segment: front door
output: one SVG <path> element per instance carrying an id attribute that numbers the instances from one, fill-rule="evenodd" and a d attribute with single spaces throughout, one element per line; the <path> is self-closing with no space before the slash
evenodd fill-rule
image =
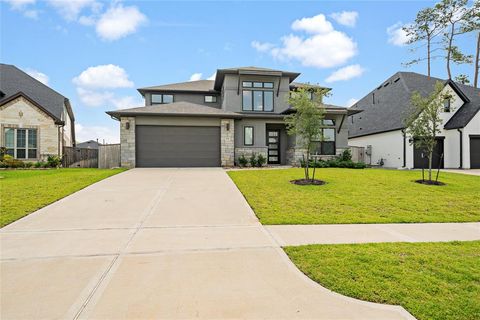
<path id="1" fill-rule="evenodd" d="M 268 159 L 267 159 L 269 164 L 279 164 L 280 162 L 280 130 L 267 130 L 267 139 L 268 155 Z"/>

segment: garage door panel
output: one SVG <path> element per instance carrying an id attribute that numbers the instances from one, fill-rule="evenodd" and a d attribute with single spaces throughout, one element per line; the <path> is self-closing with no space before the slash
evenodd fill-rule
<path id="1" fill-rule="evenodd" d="M 220 127 L 206 127 L 180 126 L 176 127 L 166 126 L 147 126 L 140 125 L 136 127 L 136 162 L 138 167 L 187 167 L 198 166 L 203 167 L 220 165 Z"/>
<path id="2" fill-rule="evenodd" d="M 480 169 L 480 136 L 470 136 L 470 167 L 473 169 Z"/>

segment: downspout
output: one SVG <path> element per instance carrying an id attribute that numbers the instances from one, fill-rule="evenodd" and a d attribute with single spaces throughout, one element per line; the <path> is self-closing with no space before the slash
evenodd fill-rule
<path id="1" fill-rule="evenodd" d="M 405 168 L 406 166 L 406 130 L 404 129 L 402 129 L 403 139 L 403 166 L 401 167 Z"/>
<path id="2" fill-rule="evenodd" d="M 58 125 L 57 127 L 58 145 L 57 155 L 60 157 L 61 157 L 61 141 L 63 140 L 63 131 L 64 130 L 60 131 L 65 125 L 63 123 L 62 125 Z M 62 133 L 60 133 L 61 131 Z"/>
<path id="3" fill-rule="evenodd" d="M 460 164 L 459 169 L 462 169 L 463 167 L 463 133 L 461 129 L 459 127 L 457 130 L 459 133 L 459 138 L 460 154 Z"/>

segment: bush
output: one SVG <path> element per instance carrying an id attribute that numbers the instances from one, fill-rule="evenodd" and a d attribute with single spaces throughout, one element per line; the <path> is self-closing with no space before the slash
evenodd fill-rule
<path id="1" fill-rule="evenodd" d="M 251 167 L 255 167 L 257 164 L 256 156 L 257 155 L 253 154 L 249 157 L 249 162 Z"/>
<path id="2" fill-rule="evenodd" d="M 240 167 L 246 167 L 248 163 L 248 159 L 246 158 L 244 154 L 240 155 L 238 159 L 238 163 Z"/>
<path id="3" fill-rule="evenodd" d="M 267 160 L 266 157 L 261 154 L 259 154 L 257 158 L 257 166 L 259 167 L 263 167 L 266 163 Z"/>
<path id="4" fill-rule="evenodd" d="M 49 157 L 48 155 L 47 162 L 49 167 L 56 168 L 60 166 L 61 162 L 61 158 L 59 156 L 51 155 Z"/>
<path id="5" fill-rule="evenodd" d="M 351 161 L 352 159 L 352 155 L 350 149 L 345 149 L 338 157 L 337 159 L 341 161 Z"/>
<path id="6" fill-rule="evenodd" d="M 25 168 L 30 168 L 35 164 L 32 162 L 25 162 L 24 164 Z"/>
<path id="7" fill-rule="evenodd" d="M 23 161 L 16 159 L 9 155 L 5 155 L 3 161 L 1 161 L 1 166 L 5 168 L 23 168 L 25 165 Z"/>
<path id="8" fill-rule="evenodd" d="M 344 161 L 345 160 L 340 160 L 340 156 L 339 158 L 328 160 L 311 161 L 309 165 L 312 169 L 313 167 L 318 168 L 347 168 L 358 169 L 362 169 L 366 168 L 366 164 L 361 162 L 357 163 L 354 162 L 350 160 Z M 302 167 L 304 167 L 304 163 L 302 163 Z"/>
<path id="9" fill-rule="evenodd" d="M 43 167 L 43 163 L 45 162 L 37 161 L 39 162 L 35 162 L 34 165 L 35 168 L 39 168 Z"/>

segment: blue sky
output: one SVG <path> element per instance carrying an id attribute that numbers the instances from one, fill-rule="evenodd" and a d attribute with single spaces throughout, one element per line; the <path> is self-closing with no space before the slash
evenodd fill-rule
<path id="1" fill-rule="evenodd" d="M 301 72 L 300 81 L 316 83 L 333 88 L 329 103 L 345 106 L 362 97 L 395 72 L 402 70 L 426 73 L 426 65 L 422 64 L 406 69 L 401 64 L 414 56 L 402 43 L 405 39 L 398 27 L 413 20 L 418 10 L 435 4 L 431 1 L 235 1 L 122 1 L 106 2 L 91 0 L 64 1 L 14 0 L 2 0 L 1 4 L 1 62 L 15 65 L 44 81 L 71 100 L 75 112 L 78 140 L 100 138 L 112 143 L 118 141 L 118 123 L 107 116 L 104 111 L 141 105 L 142 100 L 135 88 L 168 83 L 187 81 L 192 77 L 205 79 L 211 77 L 217 68 L 252 65 Z M 457 44 L 466 52 L 474 54 L 474 34 L 459 37 Z M 432 76 L 446 77 L 445 61 L 438 58 L 433 65 Z M 466 73 L 473 79 L 473 65 L 454 67 L 453 74 Z"/>

